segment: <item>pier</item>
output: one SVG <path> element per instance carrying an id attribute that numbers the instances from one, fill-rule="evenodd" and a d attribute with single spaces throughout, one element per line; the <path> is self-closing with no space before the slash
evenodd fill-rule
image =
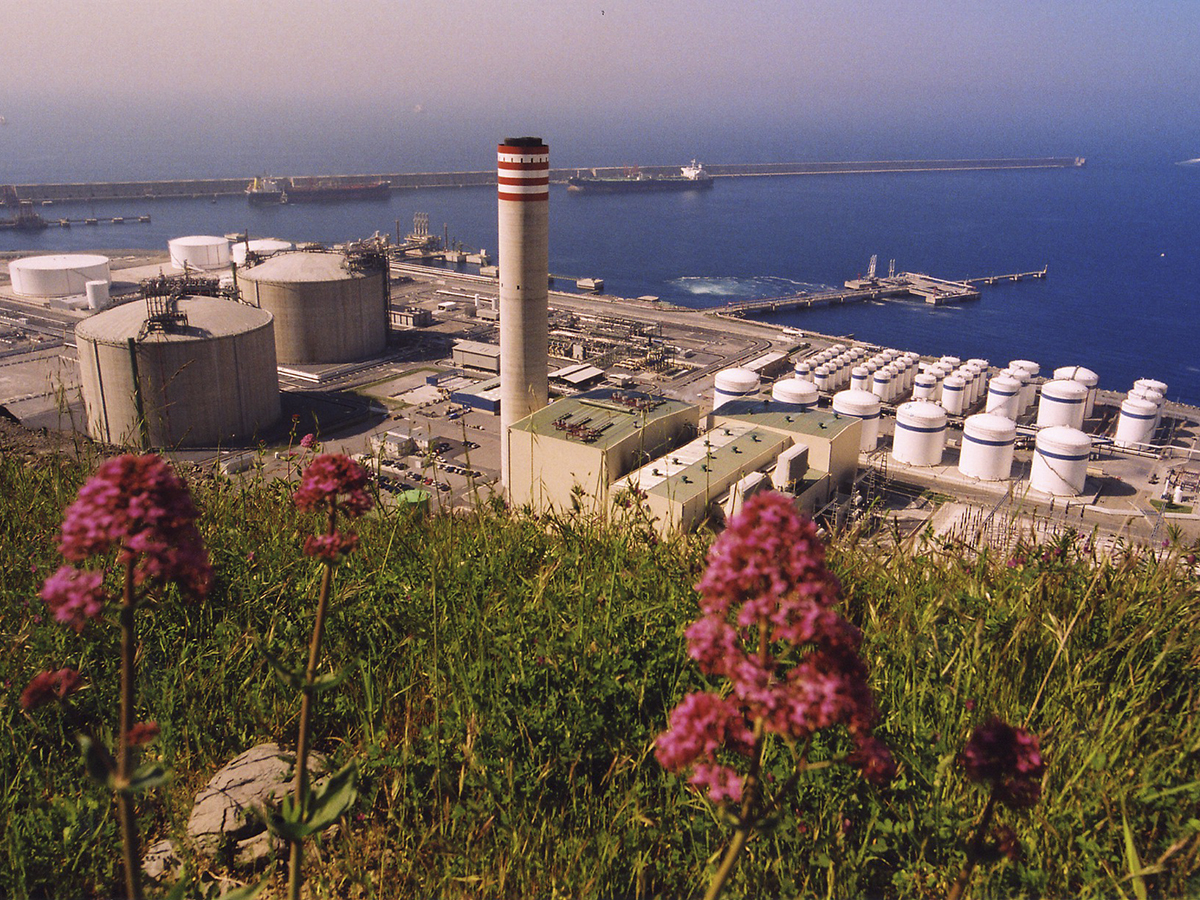
<path id="1" fill-rule="evenodd" d="M 0 184 L 0 206 L 16 206 L 19 201 L 82 202 L 120 200 L 212 198 L 244 195 L 254 175 L 231 178 L 79 183 Z M 715 178 L 741 177 L 840 175 L 964 171 L 1065 169 L 1083 166 L 1086 161 L 1080 157 L 1029 158 L 954 160 L 925 160 L 720 164 L 706 165 L 705 170 Z M 385 173 L 315 176 L 332 185 L 350 185 L 367 181 L 387 181 L 392 191 L 418 188 L 492 186 L 496 185 L 496 170 L 471 172 Z M 567 178 L 585 169 L 601 176 L 623 173 L 622 166 L 551 169 L 550 180 L 556 184 L 566 183 Z M 680 166 L 639 166 L 645 175 L 678 175 Z"/>

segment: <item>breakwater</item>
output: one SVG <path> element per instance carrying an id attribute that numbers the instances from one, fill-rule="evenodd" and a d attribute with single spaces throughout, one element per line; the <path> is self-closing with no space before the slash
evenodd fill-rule
<path id="1" fill-rule="evenodd" d="M 22 199 L 42 203 L 114 200 L 203 198 L 243 194 L 252 176 L 230 178 L 139 181 L 0 185 L 0 205 L 14 205 Z M 867 161 L 707 165 L 706 170 L 715 177 L 783 176 L 1069 168 L 1084 165 L 1084 159 L 1075 157 L 961 160 Z M 410 173 L 383 173 L 319 176 L 333 185 L 349 185 L 366 181 L 387 180 L 393 190 L 425 188 L 486 186 L 495 184 L 495 170 L 475 172 Z M 609 166 L 551 170 L 551 182 L 561 183 L 578 172 L 594 172 L 598 175 L 620 175 L 627 169 Z M 639 171 L 649 175 L 679 174 L 679 166 L 642 166 Z"/>

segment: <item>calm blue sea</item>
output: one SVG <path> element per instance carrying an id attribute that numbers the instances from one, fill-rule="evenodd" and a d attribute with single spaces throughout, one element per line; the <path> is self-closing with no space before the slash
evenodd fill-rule
<path id="1" fill-rule="evenodd" d="M 881 273 L 894 258 L 898 269 L 952 278 L 1049 268 L 1047 280 L 986 287 L 978 303 L 937 308 L 899 301 L 784 314 L 776 322 L 926 353 L 987 358 L 997 364 L 1019 357 L 1038 361 L 1044 373 L 1060 365 L 1083 364 L 1099 372 L 1102 388 L 1126 389 L 1140 376 L 1166 380 L 1170 398 L 1200 405 L 1200 316 L 1196 264 L 1200 249 L 1200 164 L 1181 164 L 1188 154 L 1146 149 L 1106 153 L 1101 146 L 1082 169 L 720 179 L 711 192 L 678 195 L 578 196 L 555 187 L 551 201 L 551 270 L 558 275 L 602 277 L 608 292 L 625 296 L 651 295 L 700 309 L 735 299 L 775 296 L 812 285 L 835 285 L 865 272 L 871 254 L 878 254 Z M 48 229 L 34 236 L 0 231 L 0 249 L 45 253 L 124 247 L 162 248 L 174 236 L 249 230 L 251 236 L 330 242 L 411 228 L 414 212 L 428 212 L 431 229 L 474 247 L 496 248 L 495 189 L 443 189 L 395 193 L 389 201 L 251 209 L 242 198 L 51 206 L 41 211 L 48 216 L 152 215 L 152 223 Z M 130 179 L 141 176 L 126 144 L 99 142 L 90 156 L 27 152 L 3 181 Z M 437 158 L 407 161 L 347 155 L 345 135 L 324 145 L 307 144 L 303 157 L 281 158 L 275 172 L 488 169 L 494 162 L 490 145 L 437 165 Z M 244 146 L 220 169 L 211 142 L 192 173 L 178 157 L 169 167 L 148 162 L 145 177 L 234 174 L 247 166 Z M 814 157 L 779 145 L 752 160 L 727 147 L 710 162 L 782 161 Z M 823 158 L 883 158 L 882 152 L 837 154 L 826 145 Z M 553 158 L 556 165 L 583 164 L 578 148 Z M 992 155 L 955 146 L 946 156 Z M 644 163 L 667 163 L 662 144 Z M 1089 148 L 1055 147 L 1047 153 L 1073 155 Z M 630 162 L 607 155 L 596 163 Z"/>

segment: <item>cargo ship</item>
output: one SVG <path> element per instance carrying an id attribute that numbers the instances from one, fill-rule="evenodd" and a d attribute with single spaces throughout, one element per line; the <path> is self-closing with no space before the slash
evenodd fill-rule
<path id="1" fill-rule="evenodd" d="M 307 177 L 281 178 L 265 176 L 252 179 L 245 192 L 251 204 L 279 204 L 313 202 L 329 202 L 351 200 L 374 200 L 387 199 L 390 191 L 390 181 L 345 181 L 339 178 L 311 176 Z"/>
<path id="2" fill-rule="evenodd" d="M 642 173 L 635 167 L 620 175 L 600 176 L 593 169 L 591 175 L 577 174 L 567 179 L 568 191 L 600 193 L 628 193 L 648 191 L 671 191 L 712 189 L 713 179 L 704 169 L 702 165 L 693 160 L 690 164 L 681 168 L 681 175 L 649 175 Z"/>

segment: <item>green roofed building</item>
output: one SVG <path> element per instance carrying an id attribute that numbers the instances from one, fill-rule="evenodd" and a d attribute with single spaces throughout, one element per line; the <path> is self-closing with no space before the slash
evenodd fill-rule
<path id="1" fill-rule="evenodd" d="M 693 439 L 698 431 L 699 409 L 691 404 L 633 390 L 598 388 L 554 402 L 512 425 L 502 440 L 508 441 L 506 482 L 511 503 L 515 506 L 527 505 L 539 511 L 580 509 L 603 513 L 609 509 L 611 485 L 623 475 Z"/>

